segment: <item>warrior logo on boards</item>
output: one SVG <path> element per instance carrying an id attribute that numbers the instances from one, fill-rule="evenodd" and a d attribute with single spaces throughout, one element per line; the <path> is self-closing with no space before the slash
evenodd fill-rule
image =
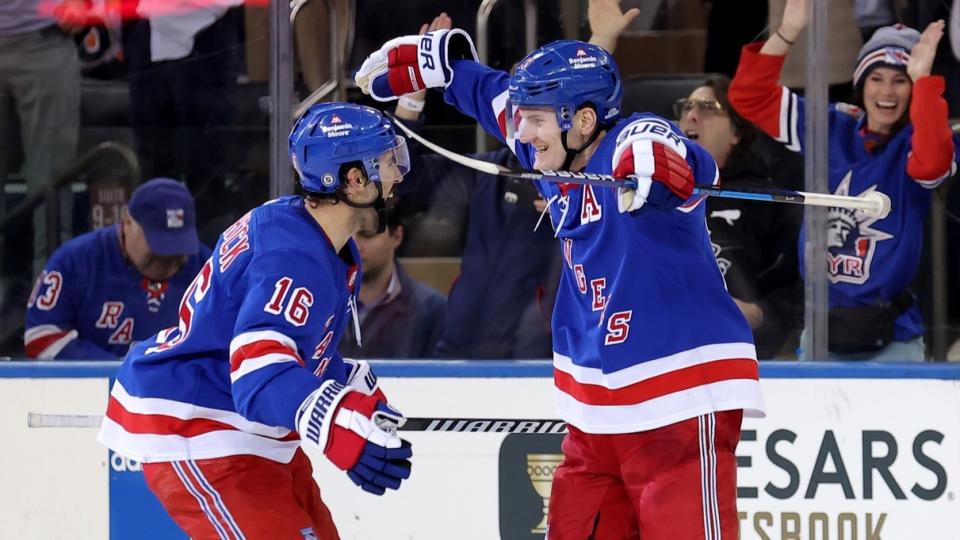
<path id="1" fill-rule="evenodd" d="M 863 284 L 869 279 L 873 257 L 878 242 L 892 238 L 892 235 L 871 227 L 879 218 L 860 210 L 833 207 L 828 210 L 827 232 L 828 262 L 828 273 L 831 283 Z M 851 195 L 850 190 L 852 171 L 849 171 L 834 193 L 845 196 Z M 864 191 L 855 195 L 862 196 L 876 191 L 877 186 L 873 185 Z"/>

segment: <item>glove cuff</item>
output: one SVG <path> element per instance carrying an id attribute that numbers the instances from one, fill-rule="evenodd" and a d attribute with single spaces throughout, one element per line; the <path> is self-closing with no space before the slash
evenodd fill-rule
<path id="1" fill-rule="evenodd" d="M 378 379 L 372 368 L 368 362 L 364 360 L 356 360 L 348 358 L 344 358 L 344 363 L 350 367 L 350 371 L 347 378 L 347 385 L 356 390 L 368 396 L 372 396 L 378 389 Z"/>
<path id="2" fill-rule="evenodd" d="M 418 48 L 418 56 L 420 71 L 424 83 L 427 88 L 446 87 L 452 82 L 453 74 L 452 61 L 466 59 L 477 61 L 478 57 L 475 47 L 469 35 L 463 29 L 443 29 L 425 34 L 421 37 Z"/>
<path id="3" fill-rule="evenodd" d="M 308 442 L 325 451 L 329 440 L 330 431 L 333 427 L 335 416 L 341 402 L 353 389 L 333 380 L 328 380 L 306 398 L 298 409 L 296 420 L 297 429 L 302 441 Z"/>

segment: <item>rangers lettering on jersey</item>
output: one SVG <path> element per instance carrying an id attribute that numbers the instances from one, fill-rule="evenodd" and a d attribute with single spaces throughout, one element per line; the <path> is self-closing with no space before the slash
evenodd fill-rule
<path id="1" fill-rule="evenodd" d="M 744 409 L 749 416 L 763 414 L 753 334 L 727 292 L 712 254 L 701 197 L 693 197 L 676 207 L 624 213 L 603 210 L 618 207 L 616 189 L 595 186 L 567 189 L 554 182 L 538 181 L 538 187 L 544 199 L 558 202 L 549 206 L 550 217 L 561 243 L 564 263 L 553 316 L 554 377 L 560 417 L 588 433 L 623 433 L 656 428 L 686 418 L 715 411 Z M 597 145 L 583 172 L 555 171 L 558 178 L 609 178 L 618 163 L 616 152 L 638 140 L 656 140 L 687 160 L 698 184 L 716 184 L 717 168 L 707 151 L 687 141 L 669 122 L 650 114 L 636 114 L 617 122 Z M 535 147 L 507 138 L 501 129 L 502 97 L 509 83 L 508 76 L 473 61 L 458 61 L 444 98 L 466 115 L 474 117 L 486 131 L 511 147 L 523 167 L 530 169 L 535 161 Z M 564 219 L 567 208 L 580 210 L 580 219 Z"/>

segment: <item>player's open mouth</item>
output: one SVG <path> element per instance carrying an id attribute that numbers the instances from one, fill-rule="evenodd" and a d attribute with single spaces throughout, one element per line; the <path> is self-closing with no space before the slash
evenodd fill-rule
<path id="1" fill-rule="evenodd" d="M 879 109 L 892 110 L 896 109 L 897 105 L 896 101 L 877 101 L 876 104 Z"/>
<path id="2" fill-rule="evenodd" d="M 697 140 L 699 137 L 698 133 L 694 130 L 688 130 L 684 133 L 689 139 L 693 140 Z"/>
<path id="3" fill-rule="evenodd" d="M 539 153 L 545 153 L 549 147 L 547 146 L 549 145 L 540 145 L 535 147 L 538 154 Z"/>

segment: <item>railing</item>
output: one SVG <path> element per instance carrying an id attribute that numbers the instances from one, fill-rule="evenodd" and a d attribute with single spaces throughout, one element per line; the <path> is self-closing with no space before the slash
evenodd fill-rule
<path id="1" fill-rule="evenodd" d="M 141 180 L 140 166 L 135 153 L 128 146 L 115 142 L 103 142 L 89 149 L 46 186 L 28 193 L 23 201 L 8 213 L 4 213 L 4 208 L 0 207 L 0 246 L 9 233 L 26 218 L 30 218 L 38 205 L 45 204 L 46 248 L 47 258 L 60 246 L 60 201 L 59 192 L 64 189 L 69 189 L 69 185 L 106 154 L 116 154 L 126 173 L 121 176 L 126 182 L 131 191 Z M 14 323 L 8 321 L 0 331 L 0 348 L 3 348 L 23 334 L 23 324 L 21 320 Z M 4 186 L 0 185 L 0 193 L 5 191 Z"/>
<path id="2" fill-rule="evenodd" d="M 0 220 L 0 239 L 6 236 L 10 227 L 26 216 L 30 215 L 37 206 L 46 203 L 45 220 L 47 232 L 46 237 L 47 243 L 46 248 L 48 256 L 59 247 L 60 237 L 57 233 L 60 229 L 60 202 L 58 192 L 76 179 L 104 154 L 113 153 L 118 155 L 127 172 L 125 176 L 131 188 L 140 182 L 140 167 L 136 156 L 132 150 L 125 145 L 114 142 L 103 142 L 87 151 L 73 162 L 69 168 L 60 174 L 46 186 L 28 193 L 24 200 L 8 213 L 3 214 Z"/>
<path id="3" fill-rule="evenodd" d="M 480 62 L 488 65 L 489 57 L 489 39 L 488 26 L 490 14 L 499 0 L 483 0 L 478 10 L 477 19 L 477 50 Z M 533 51 L 537 45 L 537 23 L 536 0 L 524 0 L 525 34 L 525 44 L 527 53 Z M 478 124 L 475 131 L 475 140 L 476 152 L 483 152 L 487 151 L 486 134 L 482 127 Z"/>
<path id="4" fill-rule="evenodd" d="M 330 72 L 328 81 L 315 90 L 298 104 L 292 118 L 297 118 L 312 105 L 329 97 L 336 93 L 336 98 L 341 101 L 345 101 L 347 88 L 353 80 L 344 73 L 344 57 L 349 58 L 355 36 L 356 0 L 344 0 L 347 4 L 347 20 L 339 24 L 337 5 L 339 0 L 323 0 L 327 7 L 328 12 L 330 48 Z M 312 0 L 293 0 L 291 4 L 290 22 L 293 26 L 300 10 Z M 339 30 L 341 26 L 345 29 L 346 33 L 341 55 L 341 47 L 339 41 Z"/>
<path id="5" fill-rule="evenodd" d="M 294 184 L 288 159 L 287 138 L 292 120 L 312 105 L 336 93 L 338 99 L 345 100 L 348 80 L 344 73 L 339 38 L 337 15 L 338 0 L 324 0 L 328 11 L 330 50 L 330 79 L 295 106 L 293 102 L 293 24 L 298 14 L 311 0 L 271 2 L 270 91 L 270 194 L 271 198 L 292 192 Z M 352 46 L 356 5 L 355 0 L 342 0 L 348 2 L 348 20 L 343 22 L 347 30 L 344 53 L 348 54 Z"/>

